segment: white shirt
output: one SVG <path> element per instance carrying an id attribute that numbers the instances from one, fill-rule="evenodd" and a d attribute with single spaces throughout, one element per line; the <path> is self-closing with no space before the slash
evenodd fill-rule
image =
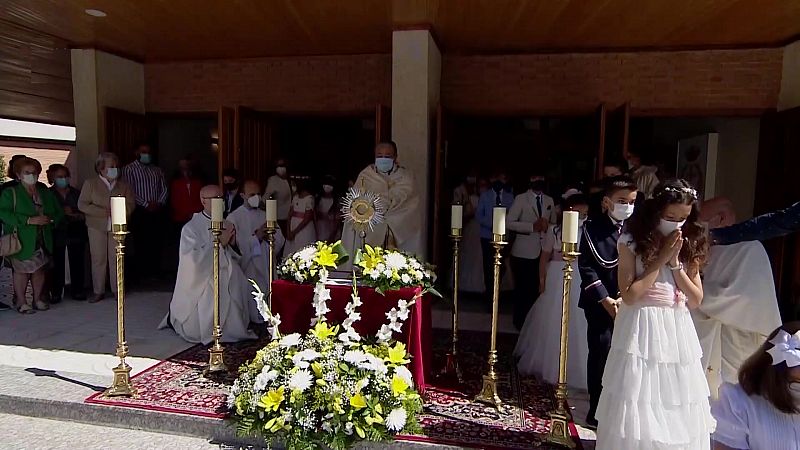
<path id="1" fill-rule="evenodd" d="M 779 411 L 766 399 L 758 395 L 748 396 L 739 385 L 724 384 L 720 390 L 720 398 L 712 404 L 712 413 L 717 421 L 717 427 L 712 439 L 733 449 L 752 450 L 800 450 L 800 414 L 789 414 Z"/>

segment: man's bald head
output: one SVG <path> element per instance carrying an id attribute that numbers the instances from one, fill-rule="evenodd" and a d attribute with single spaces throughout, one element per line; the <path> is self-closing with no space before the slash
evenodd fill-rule
<path id="1" fill-rule="evenodd" d="M 261 187 L 258 181 L 252 180 L 246 180 L 243 186 L 243 190 L 244 198 L 246 199 L 254 195 L 261 195 Z"/>
<path id="2" fill-rule="evenodd" d="M 221 188 L 217 185 L 208 185 L 201 188 L 200 193 L 201 201 L 205 212 L 210 215 L 211 213 L 211 199 L 221 197 Z"/>

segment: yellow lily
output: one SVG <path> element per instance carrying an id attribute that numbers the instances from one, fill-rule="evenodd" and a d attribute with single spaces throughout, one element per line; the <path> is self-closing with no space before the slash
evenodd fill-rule
<path id="1" fill-rule="evenodd" d="M 312 334 L 320 340 L 325 340 L 331 336 L 337 334 L 338 330 L 338 326 L 332 327 L 328 327 L 327 322 L 319 321 L 312 330 Z"/>
<path id="2" fill-rule="evenodd" d="M 388 356 L 386 359 L 389 363 L 400 365 L 409 363 L 409 360 L 405 358 L 407 356 L 405 344 L 397 342 L 394 347 L 388 349 Z"/>
<path id="3" fill-rule="evenodd" d="M 258 405 L 259 406 L 268 410 L 277 411 L 281 404 L 285 400 L 284 393 L 284 388 L 282 385 L 279 389 L 270 391 L 260 398 Z"/>
<path id="4" fill-rule="evenodd" d="M 354 408 L 358 410 L 365 408 L 367 405 L 366 400 L 361 393 L 356 394 L 350 398 L 350 405 Z"/>
<path id="5" fill-rule="evenodd" d="M 391 387 L 392 391 L 395 396 L 399 396 L 403 394 L 408 390 L 409 386 L 407 382 L 402 378 L 397 375 L 394 375 L 391 382 Z"/>
<path id="6" fill-rule="evenodd" d="M 323 267 L 330 267 L 335 269 L 337 267 L 336 263 L 339 257 L 333 250 L 330 246 L 325 245 L 318 249 L 317 254 L 315 258 L 316 263 Z"/>

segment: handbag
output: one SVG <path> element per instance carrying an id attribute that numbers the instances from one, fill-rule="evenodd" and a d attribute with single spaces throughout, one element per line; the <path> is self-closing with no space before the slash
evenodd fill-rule
<path id="1" fill-rule="evenodd" d="M 0 239 L 0 257 L 5 257 L 12 256 L 20 252 L 22 247 L 18 235 L 18 231 L 16 227 L 12 232 L 4 235 Z M 13 211 L 16 212 L 16 192 L 15 187 L 12 187 L 13 203 Z"/>

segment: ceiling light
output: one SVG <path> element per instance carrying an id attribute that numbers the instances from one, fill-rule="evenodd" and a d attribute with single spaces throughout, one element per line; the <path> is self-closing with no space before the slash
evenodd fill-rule
<path id="1" fill-rule="evenodd" d="M 105 12 L 97 9 L 86 9 L 85 12 L 87 14 L 94 17 L 106 17 L 107 15 Z"/>

